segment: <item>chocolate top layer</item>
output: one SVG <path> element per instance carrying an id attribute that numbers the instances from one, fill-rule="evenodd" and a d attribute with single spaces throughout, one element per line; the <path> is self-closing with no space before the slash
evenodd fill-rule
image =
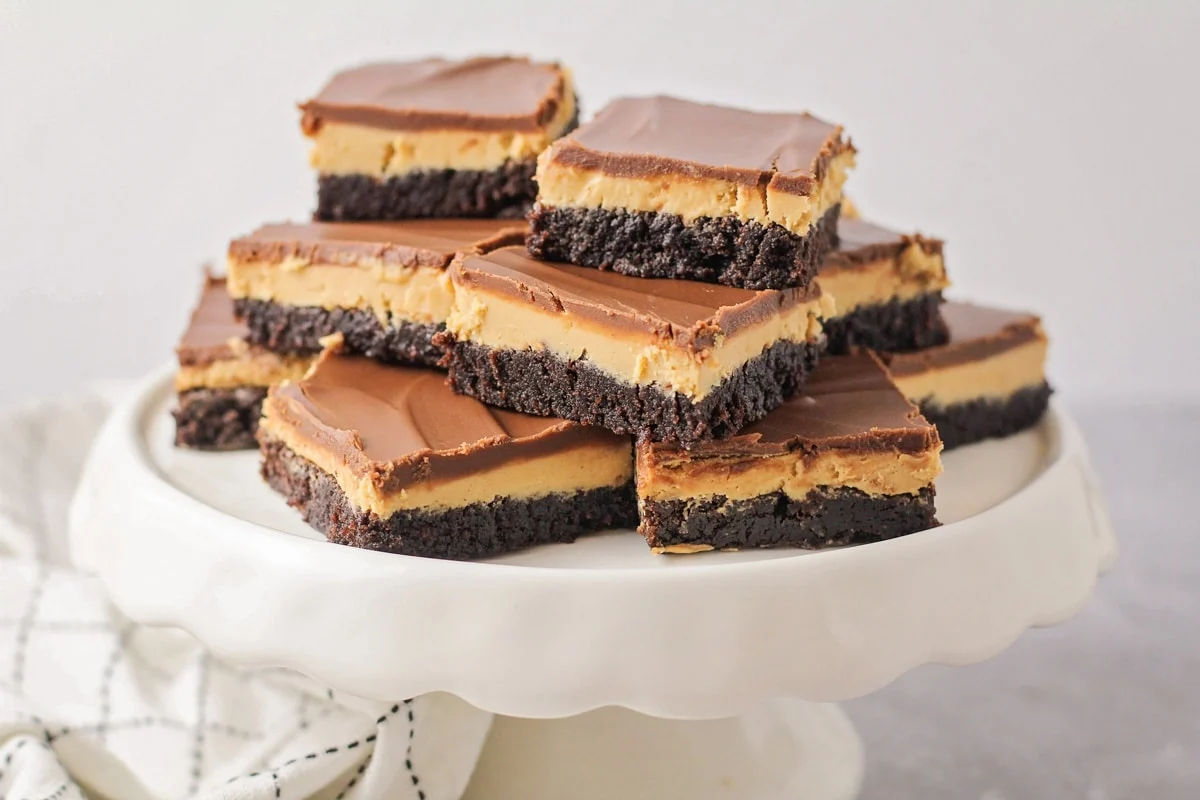
<path id="1" fill-rule="evenodd" d="M 842 128 L 822 121 L 806 113 L 763 113 L 692 102 L 665 96 L 617 99 L 600 111 L 593 120 L 550 147 L 553 162 L 598 171 L 621 177 L 635 177 L 680 174 L 688 177 L 718 179 L 808 196 L 817 182 L 821 181 L 833 157 L 854 147 L 842 137 Z"/>
<path id="2" fill-rule="evenodd" d="M 423 369 L 381 365 L 373 360 L 326 352 L 302 381 L 282 384 L 271 389 L 271 408 L 317 447 L 334 451 L 354 472 L 375 484 L 382 491 L 393 491 L 418 483 L 428 483 L 482 472 L 513 461 L 562 451 L 594 443 L 615 444 L 623 439 L 607 431 L 564 420 L 532 416 L 491 408 L 472 398 L 455 394 L 448 386 L 444 373 Z"/>
<path id="3" fill-rule="evenodd" d="M 301 105 L 303 131 L 312 136 L 325 120 L 393 130 L 458 129 L 476 131 L 510 131 L 531 132 L 540 130 L 554 117 L 566 93 L 566 77 L 560 65 L 534 63 L 524 58 L 502 57 L 480 57 L 458 62 L 435 58 L 417 61 L 368 64 L 336 74 L 316 97 Z"/>
<path id="4" fill-rule="evenodd" d="M 688 458 L 734 457 L 744 455 L 766 456 L 799 450 L 817 453 L 831 449 L 868 451 L 893 450 L 908 453 L 925 452 L 941 443 L 936 430 L 894 385 L 880 361 L 868 352 L 856 355 L 824 357 L 810 376 L 801 395 L 789 401 L 730 439 L 705 443 L 686 452 Z M 675 451 L 675 446 L 656 443 L 649 446 L 658 451 Z"/>
<path id="5" fill-rule="evenodd" d="M 821 290 L 815 284 L 805 289 L 754 291 L 720 285 L 677 280 L 630 277 L 607 271 L 535 260 L 523 248 L 507 247 L 484 255 L 462 257 L 449 271 L 456 284 L 520 298 L 550 312 L 573 315 L 611 328 L 644 331 L 682 347 L 699 350 L 713 346 L 718 335 L 730 335 L 798 304 L 818 298 Z"/>
<path id="6" fill-rule="evenodd" d="M 233 357 L 234 353 L 231 341 L 243 341 L 248 334 L 248 329 L 236 319 L 232 300 L 227 293 L 224 278 L 206 275 L 200 298 L 192 314 L 188 325 L 176 349 L 179 365 L 184 366 L 204 366 L 219 360 Z"/>
<path id="7" fill-rule="evenodd" d="M 295 258 L 310 263 L 353 266 L 363 258 L 410 267 L 422 266 L 440 268 L 447 266 L 456 254 L 464 252 L 481 252 L 522 242 L 528 228 L 523 224 L 510 221 L 483 219 L 435 219 L 431 220 L 411 220 L 389 223 L 289 223 L 264 225 L 248 236 L 234 240 L 229 246 L 229 256 L 237 260 L 275 262 Z"/>
<path id="8" fill-rule="evenodd" d="M 891 374 L 898 376 L 912 375 L 932 369 L 975 361 L 990 357 L 1027 343 L 1045 338 L 1039 317 L 1030 313 L 1004 310 L 959 302 L 948 302 L 942 305 L 942 314 L 950 331 L 950 341 L 945 345 L 908 353 L 892 354 L 886 357 Z"/>
<path id="9" fill-rule="evenodd" d="M 942 255 L 944 244 L 942 240 L 924 237 L 919 234 L 902 234 L 869 222 L 841 216 L 838 223 L 839 247 L 828 255 L 822 265 L 821 271 L 859 266 L 869 263 L 897 259 L 904 250 L 911 245 L 917 245 L 930 255 Z"/>

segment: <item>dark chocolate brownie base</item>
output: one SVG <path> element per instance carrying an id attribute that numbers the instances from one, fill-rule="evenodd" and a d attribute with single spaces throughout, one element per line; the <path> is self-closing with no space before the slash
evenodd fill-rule
<path id="1" fill-rule="evenodd" d="M 826 320 L 824 326 L 830 354 L 845 355 L 857 346 L 888 352 L 903 352 L 922 349 L 947 343 L 949 339 L 949 332 L 940 311 L 942 302 L 941 293 L 937 292 L 919 296 L 905 301 L 893 300 L 887 303 L 860 307 L 845 315 Z"/>
<path id="2" fill-rule="evenodd" d="M 507 163 L 496 170 L 482 171 L 445 169 L 412 172 L 382 180 L 366 175 L 320 175 L 318 183 L 318 206 L 314 216 L 318 221 L 370 221 L 441 217 L 495 217 L 520 218 L 529 210 L 536 195 L 536 184 L 533 179 L 536 166 L 535 158 Z"/>
<path id="3" fill-rule="evenodd" d="M 178 408 L 172 411 L 176 424 L 175 446 L 193 449 L 219 450 L 253 449 L 256 445 L 255 439 L 262 403 L 268 390 L 263 387 L 246 386 L 223 389 L 197 388 L 179 393 Z"/>
<path id="4" fill-rule="evenodd" d="M 494 350 L 477 344 L 457 342 L 450 333 L 442 333 L 437 338 L 449 351 L 442 365 L 449 369 L 451 386 L 459 393 L 472 396 L 488 404 L 535 415 L 562 417 L 636 436 L 641 441 L 671 441 L 688 448 L 706 440 L 728 437 L 762 417 L 799 392 L 817 360 L 824 343 L 778 342 L 734 372 L 698 403 L 677 392 L 665 393 L 654 386 L 639 386 L 621 382 L 583 360 L 565 361 L 545 350 Z"/>
<path id="5" fill-rule="evenodd" d="M 916 495 L 871 496 L 855 489 L 822 487 L 812 491 L 802 500 L 795 500 L 780 492 L 745 500 L 730 501 L 722 495 L 698 500 L 645 501 L 641 505 L 641 531 L 652 548 L 707 545 L 715 549 L 734 548 L 796 547 L 809 549 L 880 541 L 936 527 L 933 487 L 925 488 Z"/>
<path id="6" fill-rule="evenodd" d="M 840 205 L 835 205 L 802 237 L 777 224 L 764 225 L 729 217 L 701 218 L 689 224 L 677 215 L 655 212 L 543 206 L 535 204 L 528 218 L 532 229 L 526 241 L 531 254 L 539 258 L 611 270 L 636 277 L 671 278 L 717 283 L 757 290 L 806 286 L 814 276 L 826 254 L 836 246 Z"/>
<path id="7" fill-rule="evenodd" d="M 974 400 L 942 407 L 926 400 L 917 402 L 924 418 L 936 425 L 945 450 L 991 438 L 1005 437 L 1033 427 L 1045 413 L 1052 391 L 1048 384 L 1043 384 L 1020 390 L 1004 400 Z"/>
<path id="8" fill-rule="evenodd" d="M 445 326 L 398 321 L 385 328 L 373 312 L 359 309 L 325 309 L 320 307 L 290 306 L 252 299 L 237 299 L 235 303 L 236 314 L 248 325 L 250 342 L 276 352 L 301 354 L 318 352 L 321 348 L 320 339 L 335 333 L 343 334 L 345 351 L 389 363 L 436 366 L 445 352 L 433 343 L 433 338 Z"/>
<path id="9" fill-rule="evenodd" d="M 397 512 L 386 519 L 355 507 L 331 476 L 278 441 L 263 436 L 261 472 L 267 483 L 303 514 L 304 520 L 334 543 L 401 554 L 466 561 L 501 554 L 540 544 L 571 542 L 584 533 L 612 528 L 633 527 L 638 523 L 633 485 L 557 494 L 531 500 L 499 499 L 438 512 L 417 510 Z"/>

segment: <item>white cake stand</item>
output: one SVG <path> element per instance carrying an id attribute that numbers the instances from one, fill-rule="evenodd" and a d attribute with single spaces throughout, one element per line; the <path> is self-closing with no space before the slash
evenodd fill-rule
<path id="1" fill-rule="evenodd" d="M 242 663 L 293 667 L 340 691 L 387 701 L 437 691 L 454 693 L 480 708 L 500 714 L 473 783 L 473 797 L 506 798 L 851 798 L 863 773 L 861 748 L 851 725 L 831 702 L 870 693 L 920 663 L 966 664 L 994 656 L 1030 626 L 1056 624 L 1079 611 L 1115 554 L 1115 542 L 1078 429 L 1057 405 L 1036 430 L 947 454 L 937 499 L 942 528 L 878 544 L 823 552 L 775 551 L 654 556 L 634 532 L 613 532 L 478 563 L 440 561 L 357 550 L 326 543 L 258 479 L 256 453 L 211 454 L 177 451 L 172 446 L 170 373 L 152 375 L 113 415 L 98 438 L 71 510 L 71 546 L 76 563 L 103 579 L 119 609 L 140 623 L 181 626 L 222 656 Z"/>

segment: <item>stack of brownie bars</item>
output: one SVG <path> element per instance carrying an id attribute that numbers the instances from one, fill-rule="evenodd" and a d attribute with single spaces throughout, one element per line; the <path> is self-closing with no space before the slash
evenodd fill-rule
<path id="1" fill-rule="evenodd" d="M 319 185 L 315 221 L 266 225 L 230 244 L 226 277 L 210 277 L 179 349 L 177 445 L 201 449 L 261 448 L 263 478 L 332 542 L 413 555 L 469 560 L 550 542 L 567 542 L 588 531 L 637 526 L 655 553 L 782 546 L 813 548 L 886 539 L 935 527 L 934 489 L 944 449 L 1030 428 L 1047 408 L 1046 337 L 1036 316 L 942 301 L 947 282 L 942 241 L 863 222 L 842 195 L 857 152 L 843 130 L 806 113 L 759 113 L 662 97 L 616 99 L 581 126 L 572 74 L 561 66 L 513 58 L 376 64 L 341 73 L 301 109 Z"/>

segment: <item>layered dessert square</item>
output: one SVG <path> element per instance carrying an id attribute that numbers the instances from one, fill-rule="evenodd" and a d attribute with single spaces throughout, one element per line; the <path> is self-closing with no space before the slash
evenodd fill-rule
<path id="1" fill-rule="evenodd" d="M 457 253 L 480 252 L 521 241 L 526 229 L 519 223 L 494 220 L 413 220 L 389 223 L 319 223 L 267 225 L 230 243 L 228 258 L 228 287 L 239 315 L 248 325 L 250 342 L 280 353 L 312 354 L 319 351 L 321 338 L 341 333 L 346 350 L 394 364 L 436 364 L 442 354 L 431 339 L 443 326 L 451 305 L 452 291 L 445 269 Z"/>
<path id="2" fill-rule="evenodd" d="M 944 264 L 942 241 L 917 234 L 901 234 L 862 220 L 850 218 L 843 212 L 839 225 L 839 245 L 821 264 L 818 278 L 823 290 L 834 297 L 837 314 L 824 322 L 830 353 L 845 354 L 856 346 L 892 352 L 913 350 L 946 343 L 948 335 L 940 310 L 943 290 L 949 285 Z"/>
<path id="3" fill-rule="evenodd" d="M 754 291 L 688 281 L 641 279 L 598 270 L 535 260 L 521 248 L 503 248 L 484 255 L 469 255 L 455 261 L 449 271 L 455 286 L 454 306 L 439 342 L 447 347 L 446 365 L 454 389 L 493 405 L 532 414 L 572 419 L 645 440 L 676 441 L 685 446 L 730 435 L 763 416 L 799 390 L 824 345 L 820 319 L 833 309 L 818 288 Z"/>
<path id="4" fill-rule="evenodd" d="M 276 386 L 268 394 L 259 431 L 263 477 L 315 528 L 337 544 L 418 556 L 455 559 L 481 558 L 544 543 L 569 542 L 585 532 L 637 524 L 632 485 L 632 444 L 628 438 L 563 420 L 534 417 L 488 408 L 474 399 L 454 394 L 437 371 L 391 366 L 330 351 L 322 355 L 305 379 Z"/>
<path id="5" fill-rule="evenodd" d="M 538 201 L 531 213 L 529 249 L 537 257 L 610 270 L 637 277 L 678 278 L 755 289 L 805 286 L 815 275 L 822 258 L 835 246 L 842 188 L 856 152 L 841 128 L 804 113 L 761 113 L 660 97 L 617 99 L 572 134 L 554 143 L 538 158 Z"/>
<path id="6" fill-rule="evenodd" d="M 1045 374 L 1048 340 L 1036 315 L 949 301 L 941 309 L 949 330 L 948 344 L 920 351 L 886 356 L 894 381 L 909 399 L 918 404 L 925 417 L 936 425 L 947 449 L 995 437 L 1003 437 L 1033 427 L 1045 413 L 1051 392 Z"/>
<path id="7" fill-rule="evenodd" d="M 909 534 L 936 526 L 933 481 L 941 473 L 940 445 L 937 431 L 891 382 L 883 366 L 870 354 L 824 357 L 801 394 L 730 439 L 706 443 L 690 450 L 663 443 L 640 443 L 637 448 L 637 488 L 641 523 L 639 529 L 655 552 L 681 553 L 756 547 L 794 547 L 811 548 L 871 542 Z"/>
<path id="8" fill-rule="evenodd" d="M 175 383 L 179 403 L 173 413 L 176 424 L 175 445 L 182 447 L 211 450 L 253 449 L 262 402 L 269 386 L 284 380 L 299 379 L 309 367 L 310 359 L 303 356 L 277 354 L 247 342 L 247 328 L 235 318 L 233 303 L 226 291 L 224 279 L 208 275 L 188 325 L 176 349 L 178 364 Z"/>
<path id="9" fill-rule="evenodd" d="M 572 77 L 562 66 L 509 57 L 483 57 L 462 61 L 431 59 L 409 62 L 371 64 L 337 74 L 316 97 L 301 105 L 303 131 L 312 141 L 310 162 L 319 174 L 316 219 L 331 221 L 368 221 L 428 217 L 522 217 L 537 194 L 533 179 L 538 153 L 577 124 L 578 114 Z"/>

